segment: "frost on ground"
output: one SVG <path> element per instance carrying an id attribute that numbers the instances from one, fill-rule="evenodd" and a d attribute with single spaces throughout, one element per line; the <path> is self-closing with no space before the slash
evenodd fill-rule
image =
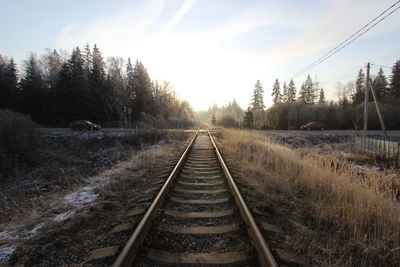
<path id="1" fill-rule="evenodd" d="M 54 221 L 61 222 L 59 221 L 63 221 L 69 218 L 75 214 L 77 212 L 70 210 L 65 212 L 64 212 L 55 216 L 54 219 Z"/>
<path id="2" fill-rule="evenodd" d="M 98 196 L 98 194 L 94 192 L 95 189 L 108 183 L 109 183 L 110 179 L 109 177 L 93 177 L 95 178 L 90 180 L 92 180 L 88 185 L 77 191 L 69 194 L 65 198 L 66 203 L 70 204 L 76 207 L 80 207 L 89 203 L 93 202 Z"/>
<path id="3" fill-rule="evenodd" d="M 63 221 L 73 216 L 79 212 L 83 212 L 83 210 L 89 204 L 96 200 L 99 195 L 93 191 L 98 188 L 107 184 L 112 180 L 109 176 L 104 176 L 100 175 L 89 178 L 88 185 L 69 194 L 64 197 L 64 201 L 72 207 L 71 209 L 55 215 L 51 218 L 46 219 L 40 222 L 24 228 L 4 231 L 0 233 L 0 263 L 6 262 L 15 249 L 18 241 L 22 240 L 26 240 L 31 238 L 38 234 L 39 230 L 45 226 L 49 225 L 52 221 L 57 222 Z M 117 167 L 102 173 L 110 175 L 118 171 L 121 166 L 117 164 Z"/>
<path id="4" fill-rule="evenodd" d="M 16 248 L 16 246 L 14 245 L 5 245 L 0 247 L 0 263 L 3 263 L 7 261 L 9 257 L 14 251 Z"/>
<path id="5" fill-rule="evenodd" d="M 27 228 L 0 232 L 0 263 L 3 263 L 7 261 L 9 257 L 13 252 L 16 248 L 16 247 L 15 243 L 19 240 L 28 239 L 36 235 L 40 229 L 47 225 L 48 221 L 46 220 L 31 226 Z M 4 242 L 8 241 L 8 243 Z"/>

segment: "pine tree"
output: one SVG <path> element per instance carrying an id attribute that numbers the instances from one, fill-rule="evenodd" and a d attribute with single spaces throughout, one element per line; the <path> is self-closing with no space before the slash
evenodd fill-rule
<path id="1" fill-rule="evenodd" d="M 62 66 L 58 76 L 58 80 L 56 90 L 57 116 L 61 119 L 60 124 L 65 126 L 65 123 L 68 123 L 74 120 L 85 119 L 91 120 L 91 104 L 89 87 L 87 77 L 84 70 L 84 61 L 79 47 L 76 47 L 72 52 L 71 57 Z"/>
<path id="2" fill-rule="evenodd" d="M 392 73 L 390 79 L 390 92 L 389 96 L 392 97 L 399 98 L 400 96 L 400 60 L 397 60 L 394 64 L 392 68 Z"/>
<path id="3" fill-rule="evenodd" d="M 374 79 L 372 83 L 372 89 L 374 90 L 377 97 L 378 101 L 381 101 L 385 97 L 388 92 L 387 91 L 388 83 L 381 67 L 377 75 Z"/>
<path id="4" fill-rule="evenodd" d="M 276 79 L 274 84 L 273 87 L 272 93 L 271 95 L 273 98 L 273 103 L 276 104 L 280 103 L 282 98 L 282 96 L 280 90 L 280 85 L 278 79 Z"/>
<path id="5" fill-rule="evenodd" d="M 48 50 L 47 55 L 45 55 L 43 61 L 45 69 L 46 76 L 45 78 L 48 89 L 49 88 L 54 91 L 57 82 L 59 71 L 61 70 L 62 62 L 63 64 L 62 59 L 59 53 L 55 50 L 51 51 L 52 50 Z"/>
<path id="6" fill-rule="evenodd" d="M 145 112 L 151 114 L 153 113 L 154 107 L 154 101 L 151 83 L 151 81 L 146 69 L 140 61 L 136 61 L 133 72 L 132 80 L 133 84 L 133 88 L 135 95 L 134 104 L 134 108 L 133 108 L 136 119 L 140 116 L 141 112 Z"/>
<path id="7" fill-rule="evenodd" d="M 89 82 L 90 90 L 90 106 L 90 111 L 89 115 L 91 119 L 97 122 L 104 122 L 111 113 L 111 108 L 112 102 L 111 91 L 108 87 L 106 83 L 105 64 L 100 51 L 96 45 L 94 45 L 92 55 L 92 59 L 90 73 L 90 84 Z M 85 66 L 87 63 L 85 61 Z"/>
<path id="8" fill-rule="evenodd" d="M 84 69 L 86 73 L 87 77 L 89 77 L 91 72 L 92 66 L 93 55 L 90 48 L 89 44 L 87 43 L 85 46 L 83 53 L 84 67 Z"/>
<path id="9" fill-rule="evenodd" d="M 306 102 L 306 87 L 304 83 L 303 82 L 300 88 L 298 99 L 299 102 Z"/>
<path id="10" fill-rule="evenodd" d="M 353 95 L 352 96 L 352 101 L 353 105 L 357 105 L 363 102 L 364 101 L 365 89 L 365 75 L 362 70 L 361 68 L 359 71 L 355 85 L 355 91 Z"/>
<path id="11" fill-rule="evenodd" d="M 32 53 L 26 63 L 25 70 L 25 74 L 21 80 L 21 111 L 27 114 L 30 114 L 33 120 L 38 122 L 42 122 L 43 116 L 46 112 L 46 104 L 45 83 L 43 71 L 40 67 L 40 63 Z"/>
<path id="12" fill-rule="evenodd" d="M 264 125 L 265 118 L 265 113 L 264 111 L 265 107 L 264 103 L 263 98 L 264 91 L 261 83 L 258 79 L 253 90 L 253 94 L 251 106 L 253 111 L 254 121 L 254 127 L 259 128 L 263 127 Z"/>
<path id="13" fill-rule="evenodd" d="M 291 80 L 288 86 L 287 101 L 288 102 L 295 102 L 296 98 L 296 88 L 292 79 Z"/>
<path id="14" fill-rule="evenodd" d="M 134 75 L 134 71 L 133 67 L 131 63 L 131 59 L 129 57 L 128 60 L 126 68 L 126 82 L 125 89 L 126 91 L 125 96 L 126 102 L 126 106 L 133 107 L 133 104 L 136 97 L 135 92 L 135 88 L 134 90 L 135 84 Z"/>
<path id="15" fill-rule="evenodd" d="M 0 108 L 17 109 L 18 105 L 17 106 L 18 89 L 17 84 L 18 86 L 17 67 L 12 57 L 8 63 L 3 59 L 0 54 Z"/>
<path id="16" fill-rule="evenodd" d="M 289 102 L 288 99 L 289 99 L 288 92 L 288 87 L 286 83 L 284 83 L 283 86 L 282 101 L 283 103 L 287 103 Z"/>
<path id="17" fill-rule="evenodd" d="M 254 127 L 254 114 L 252 108 L 251 109 L 250 105 L 245 113 L 244 122 L 244 127 L 249 129 L 253 129 Z"/>
<path id="18" fill-rule="evenodd" d="M 211 122 L 214 127 L 216 124 L 216 117 L 214 113 L 211 118 Z"/>
<path id="19" fill-rule="evenodd" d="M 319 98 L 318 103 L 321 104 L 326 104 L 324 89 L 322 88 L 320 88 L 319 93 Z"/>
<path id="20" fill-rule="evenodd" d="M 316 97 L 314 85 L 312 80 L 309 74 L 308 74 L 307 78 L 303 86 L 302 87 L 303 94 L 302 97 L 304 102 L 311 104 L 315 102 Z"/>

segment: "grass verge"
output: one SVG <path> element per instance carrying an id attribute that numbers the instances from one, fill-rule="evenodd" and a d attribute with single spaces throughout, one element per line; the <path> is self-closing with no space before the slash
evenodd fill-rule
<path id="1" fill-rule="evenodd" d="M 241 181 L 254 191 L 264 206 L 279 205 L 285 205 L 292 206 L 293 217 L 302 217 L 302 224 L 306 227 L 292 227 L 292 231 L 282 246 L 306 257 L 311 264 L 364 266 L 377 265 L 394 266 L 399 262 L 400 256 L 399 242 L 400 238 L 399 224 L 400 220 L 400 208 L 398 202 L 382 189 L 382 184 L 390 184 L 393 177 L 382 173 L 372 172 L 361 176 L 357 176 L 351 164 L 338 166 L 332 161 L 328 162 L 326 158 L 315 156 L 309 157 L 286 147 L 272 143 L 269 138 L 262 134 L 249 131 L 223 130 L 221 141 L 222 152 L 232 166 L 247 177 L 242 177 Z"/>

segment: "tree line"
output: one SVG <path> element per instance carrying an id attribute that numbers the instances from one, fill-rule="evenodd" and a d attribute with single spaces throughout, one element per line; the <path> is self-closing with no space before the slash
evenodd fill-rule
<path id="1" fill-rule="evenodd" d="M 47 50 L 40 58 L 32 52 L 24 63 L 22 71 L 19 71 L 13 59 L 0 55 L 0 109 L 12 109 L 30 115 L 33 120 L 43 125 L 64 127 L 74 120 L 84 119 L 110 126 L 118 127 L 129 119 L 135 122 L 141 121 L 154 123 L 160 126 L 187 126 L 193 124 L 193 112 L 188 102 L 179 100 L 176 95 L 170 83 L 153 81 L 141 61 L 131 62 L 130 57 L 126 62 L 120 57 L 110 57 L 105 61 L 99 49 L 95 44 L 92 48 L 87 44 L 82 51 L 80 47 L 74 48 L 71 53 L 59 50 Z"/>
<path id="2" fill-rule="evenodd" d="M 366 78 L 362 69 L 360 69 L 355 80 L 345 83 L 338 83 L 336 90 L 338 101 L 327 101 L 324 90 L 316 79 L 313 80 L 309 74 L 298 89 L 292 79 L 287 83 L 281 84 L 277 78 L 273 84 L 271 97 L 274 104 L 270 108 L 266 109 L 264 103 L 264 91 L 262 83 L 258 80 L 255 85 L 253 90 L 251 102 L 246 110 L 242 119 L 238 119 L 236 124 L 240 127 L 254 129 L 299 129 L 301 125 L 313 121 L 325 122 L 331 129 L 361 129 L 363 124 L 364 95 L 365 95 Z M 385 76 L 382 66 L 377 74 L 370 77 L 370 83 L 376 94 L 379 105 L 384 117 L 387 129 L 400 129 L 400 60 L 397 60 L 392 66 L 389 78 Z M 369 113 L 368 125 L 370 129 L 381 129 L 373 98 L 370 91 L 368 107 Z M 215 123 L 222 125 L 219 121 L 217 115 Z"/>
<path id="3" fill-rule="evenodd" d="M 229 128 L 236 128 L 240 127 L 243 119 L 244 114 L 244 110 L 240 106 L 234 98 L 232 101 L 225 105 L 219 106 L 215 104 L 208 109 L 208 110 L 196 112 L 196 119 L 200 122 L 205 122 L 210 121 L 212 125 L 218 125 Z"/>

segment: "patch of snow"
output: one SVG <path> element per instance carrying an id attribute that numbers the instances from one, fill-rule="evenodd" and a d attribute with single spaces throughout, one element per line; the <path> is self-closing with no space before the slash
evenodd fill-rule
<path id="1" fill-rule="evenodd" d="M 70 210 L 68 211 L 67 211 L 63 213 L 59 214 L 54 217 L 54 221 L 58 221 L 57 222 L 63 221 L 74 215 L 77 212 Z"/>
<path id="2" fill-rule="evenodd" d="M 94 201 L 98 196 L 98 194 L 93 192 L 94 187 L 90 186 L 87 186 L 83 188 L 82 191 L 78 191 L 70 194 L 65 197 L 66 202 L 74 206 L 81 206 L 84 204 L 90 203 Z"/>
<path id="3" fill-rule="evenodd" d="M 48 220 L 47 222 L 46 220 L 34 225 L 30 228 L 12 230 L 0 232 L 0 239 L 8 240 L 12 240 L 23 239 L 29 238 L 37 234 L 38 229 L 39 230 L 48 224 Z"/>
<path id="4" fill-rule="evenodd" d="M 384 169 L 381 167 L 372 166 L 364 165 L 356 165 L 356 168 L 363 171 L 368 172 L 374 171 L 377 172 L 382 172 Z"/>
<path id="5" fill-rule="evenodd" d="M 13 253 L 16 248 L 16 246 L 14 245 L 5 245 L 0 247 L 0 263 L 4 263 L 8 260 L 9 256 Z"/>
<path id="6" fill-rule="evenodd" d="M 97 197 L 100 195 L 94 192 L 94 191 L 97 187 L 102 186 L 109 183 L 110 179 L 109 177 L 99 176 L 97 177 L 93 177 L 90 182 L 90 184 L 75 192 L 69 194 L 69 195 L 65 196 L 65 200 L 67 203 L 77 207 L 90 203 L 97 199 Z"/>

